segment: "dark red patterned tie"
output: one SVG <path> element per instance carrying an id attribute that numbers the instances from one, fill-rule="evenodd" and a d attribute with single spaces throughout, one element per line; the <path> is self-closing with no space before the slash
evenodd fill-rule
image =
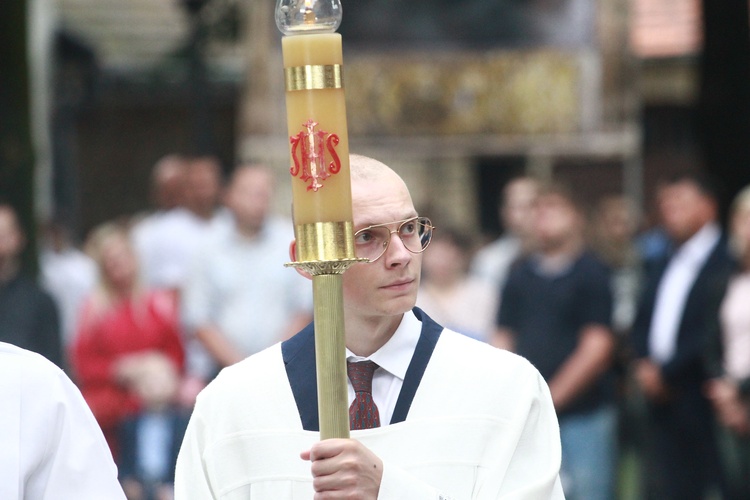
<path id="1" fill-rule="evenodd" d="M 350 430 L 365 429 L 379 427 L 380 423 L 379 411 L 372 398 L 372 380 L 374 372 L 379 366 L 372 361 L 354 362 L 348 361 L 347 366 L 348 374 L 355 392 L 355 397 L 349 409 L 350 425 Z"/>

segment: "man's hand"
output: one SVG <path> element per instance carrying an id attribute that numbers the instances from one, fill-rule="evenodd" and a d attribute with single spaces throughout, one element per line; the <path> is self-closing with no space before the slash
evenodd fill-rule
<path id="1" fill-rule="evenodd" d="M 651 401 L 655 403 L 666 403 L 671 397 L 669 389 L 663 379 L 659 366 L 649 360 L 643 359 L 636 362 L 635 371 L 635 378 L 646 397 Z"/>
<path id="2" fill-rule="evenodd" d="M 383 462 L 367 448 L 358 441 L 351 439 L 328 439 L 316 443 L 308 450 L 301 452 L 300 457 L 304 460 L 312 461 L 311 469 L 316 500 L 342 499 L 355 498 L 364 500 L 377 499 L 383 472 Z"/>
<path id="3" fill-rule="evenodd" d="M 717 378 L 708 381 L 705 388 L 706 395 L 712 401 L 719 420 L 723 425 L 735 433 L 741 436 L 747 436 L 750 432 L 750 412 L 746 404 L 741 397 L 736 383 L 729 379 L 725 378 Z"/>

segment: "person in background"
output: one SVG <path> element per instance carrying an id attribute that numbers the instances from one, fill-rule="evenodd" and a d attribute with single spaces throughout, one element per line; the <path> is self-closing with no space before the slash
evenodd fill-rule
<path id="1" fill-rule="evenodd" d="M 43 288 L 54 298 L 60 314 L 62 330 L 62 342 L 63 352 L 67 353 L 77 330 L 77 322 L 80 308 L 83 302 L 93 289 L 97 280 L 97 272 L 96 265 L 91 258 L 76 246 L 73 242 L 68 228 L 62 220 L 56 219 L 49 222 L 44 229 L 44 237 L 39 259 L 40 282 Z"/>
<path id="2" fill-rule="evenodd" d="M 636 313 L 638 296 L 641 284 L 643 263 L 636 241 L 639 225 L 639 211 L 631 199 L 623 195 L 608 195 L 600 199 L 593 214 L 591 229 L 591 248 L 610 268 L 612 272 L 613 308 L 612 328 L 621 338 L 628 334 Z"/>
<path id="3" fill-rule="evenodd" d="M 269 169 L 262 165 L 246 164 L 235 168 L 225 196 L 225 203 L 233 217 L 231 229 L 216 234 L 207 240 L 195 259 L 182 295 L 182 318 L 189 341 L 199 343 L 201 351 L 190 353 L 190 372 L 208 381 L 222 368 L 233 364 L 279 341 L 289 337 L 312 319 L 312 289 L 304 279 L 283 266 L 288 260 L 288 242 L 293 236 L 291 221 L 272 215 L 270 209 L 274 194 L 274 176 Z"/>
<path id="4" fill-rule="evenodd" d="M 153 288 L 169 289 L 178 294 L 184 285 L 191 263 L 199 249 L 213 232 L 224 231 L 229 225 L 229 217 L 225 209 L 220 206 L 219 199 L 222 186 L 222 175 L 220 163 L 214 157 L 200 157 L 183 160 L 183 168 L 185 188 L 184 203 L 167 210 L 149 225 L 144 238 L 143 230 L 136 227 L 135 241 L 142 267 L 142 273 L 145 284 Z"/>
<path id="5" fill-rule="evenodd" d="M 720 427 L 719 437 L 726 487 L 725 500 L 737 500 L 750 498 L 750 211 L 750 187 L 746 187 L 735 197 L 730 212 L 731 248 L 739 266 L 731 277 L 726 294 L 720 308 L 720 331 L 714 335 L 715 355 L 713 362 L 713 378 L 706 383 L 706 392 L 713 405 Z"/>
<path id="6" fill-rule="evenodd" d="M 137 251 L 145 279 L 158 284 L 159 249 L 158 244 L 165 231 L 169 234 L 170 226 L 168 220 L 181 210 L 185 210 L 188 195 L 187 172 L 189 162 L 188 158 L 175 154 L 169 154 L 159 159 L 152 168 L 150 180 L 150 195 L 152 202 L 152 210 L 134 216 L 131 229 L 134 244 Z"/>
<path id="7" fill-rule="evenodd" d="M 653 263 L 658 262 L 667 257 L 669 253 L 673 251 L 673 244 L 670 238 L 662 224 L 659 209 L 659 205 L 664 187 L 665 187 L 661 181 L 654 186 L 652 199 L 654 200 L 647 208 L 643 215 L 644 225 L 641 229 L 636 237 L 636 242 L 641 258 L 646 266 L 650 266 Z"/>
<path id="8" fill-rule="evenodd" d="M 423 255 L 423 272 L 416 306 L 425 311 L 439 323 L 455 331 L 485 342 L 489 340 L 494 327 L 494 317 L 496 310 L 494 287 L 485 281 L 468 274 L 468 266 L 471 258 L 472 246 L 471 237 L 453 229 L 440 227 L 434 234 L 429 251 Z"/>
<path id="9" fill-rule="evenodd" d="M 475 277 L 488 283 L 493 289 L 495 294 L 499 294 L 505 282 L 508 273 L 513 263 L 531 249 L 532 237 L 532 219 L 533 207 L 539 186 L 538 181 L 532 177 L 523 176 L 510 179 L 503 189 L 499 209 L 499 215 L 505 232 L 497 239 L 478 251 L 470 263 L 470 274 Z M 497 296 L 492 299 L 499 304 L 501 297 Z"/>
<path id="10" fill-rule="evenodd" d="M 0 497 L 4 500 L 67 500 L 90 499 L 124 500 L 125 496 L 117 480 L 117 470 L 103 435 L 79 390 L 61 369 L 39 354 L 0 341 Z"/>
<path id="11" fill-rule="evenodd" d="M 683 500 L 701 500 L 720 482 L 714 417 L 710 402 L 705 395 L 704 386 L 709 376 L 705 360 L 711 332 L 718 331 L 719 308 L 733 265 L 717 220 L 718 202 L 716 187 L 705 175 L 687 172 L 668 179 L 661 188 L 658 201 L 662 224 L 671 240 L 673 251 L 648 267 L 641 298 L 631 335 L 634 357 L 632 368 L 638 387 L 646 399 L 647 451 L 644 464 L 649 498 Z"/>
<path id="12" fill-rule="evenodd" d="M 60 367 L 64 365 L 60 327 L 59 313 L 53 298 L 32 279 L 24 274 L 21 269 L 20 255 L 25 245 L 25 237 L 19 223 L 15 209 L 6 203 L 0 202 L 0 340 L 39 353 Z"/>
<path id="13" fill-rule="evenodd" d="M 78 330 L 72 346 L 71 362 L 76 382 L 100 425 L 116 459 L 119 461 L 118 430 L 124 419 L 137 413 L 142 408 L 142 401 L 135 389 L 135 382 L 143 361 L 156 354 L 168 358 L 180 374 L 183 370 L 184 356 L 174 296 L 167 291 L 144 288 L 139 279 L 138 263 L 127 229 L 114 224 L 105 224 L 92 231 L 85 247 L 97 264 L 99 272 L 99 284 L 82 307 Z"/>
<path id="14" fill-rule="evenodd" d="M 133 386 L 142 403 L 141 410 L 133 416 L 126 418 L 120 427 L 119 435 L 121 446 L 120 459 L 118 464 L 120 480 L 129 500 L 171 500 L 174 496 L 174 470 L 179 449 L 188 423 L 189 415 L 178 403 L 180 376 L 174 364 L 165 355 L 145 355 L 133 375 Z"/>
<path id="15" fill-rule="evenodd" d="M 533 223 L 535 251 L 517 263 L 510 272 L 502 294 L 502 298 L 493 345 L 514 351 L 532 362 L 540 371 L 549 385 L 552 398 L 559 420 L 562 446 L 561 478 L 566 498 L 588 500 L 613 498 L 616 467 L 616 432 L 617 418 L 614 381 L 611 371 L 616 340 L 611 328 L 612 300 L 609 268 L 586 247 L 584 235 L 586 221 L 584 209 L 567 186 L 562 184 L 551 184 L 540 188 L 535 201 Z"/>
<path id="16" fill-rule="evenodd" d="M 177 500 L 230 498 L 283 498 L 432 499 L 563 498 L 559 483 L 560 446 L 557 422 L 546 385 L 529 361 L 441 327 L 415 306 L 419 284 L 422 253 L 430 242 L 433 227 L 428 219 L 418 216 L 405 183 L 393 170 L 373 159 L 355 155 L 350 157 L 355 255 L 371 261 L 355 264 L 342 275 L 346 353 L 348 365 L 351 439 L 319 439 L 313 324 L 291 338 L 224 369 L 199 396 L 177 462 L 175 490 Z M 292 242 L 289 259 L 295 260 L 297 244 Z"/>
<path id="17" fill-rule="evenodd" d="M 643 472 L 636 466 L 627 466 L 631 464 L 638 464 L 645 445 L 644 429 L 642 424 L 645 411 L 643 397 L 637 389 L 634 378 L 628 369 L 631 356 L 629 334 L 636 313 L 644 272 L 645 260 L 637 241 L 640 222 L 640 212 L 631 198 L 621 194 L 610 194 L 602 197 L 598 202 L 593 213 L 590 238 L 592 250 L 611 268 L 611 285 L 613 296 L 612 327 L 617 339 L 614 368 L 617 377 L 618 431 L 618 445 L 620 481 L 630 486 L 633 492 L 642 492 L 644 481 Z"/>

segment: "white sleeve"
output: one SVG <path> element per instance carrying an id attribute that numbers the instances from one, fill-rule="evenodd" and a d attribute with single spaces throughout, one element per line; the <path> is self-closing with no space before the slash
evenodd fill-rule
<path id="1" fill-rule="evenodd" d="M 175 500 L 210 500 L 216 498 L 212 491 L 202 458 L 204 450 L 202 435 L 205 425 L 196 406 L 190 419 L 177 459 L 175 475 Z"/>
<path id="2" fill-rule="evenodd" d="M 533 498 L 559 500 L 564 498 L 559 475 L 561 460 L 561 446 L 558 421 L 548 386 L 540 374 L 535 369 L 536 375 L 532 380 L 528 390 L 534 394 L 526 416 L 524 425 L 500 489 L 498 498 L 519 500 Z"/>
<path id="3" fill-rule="evenodd" d="M 40 500 L 75 500 L 90 498 L 119 500 L 126 499 L 117 478 L 117 469 L 101 430 L 77 387 L 72 382 L 60 369 L 43 359 L 31 359 L 32 363 L 23 364 L 19 371 L 21 387 L 20 396 L 20 469 L 22 498 Z"/>

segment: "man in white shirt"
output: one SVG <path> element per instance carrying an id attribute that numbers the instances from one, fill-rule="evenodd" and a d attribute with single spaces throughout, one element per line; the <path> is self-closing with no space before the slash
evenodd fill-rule
<path id="1" fill-rule="evenodd" d="M 371 259 L 369 263 L 353 265 L 343 276 L 345 337 L 348 363 L 375 362 L 371 392 L 353 386 L 358 377 L 349 375 L 349 400 L 363 404 L 350 407 L 353 428 L 350 439 L 319 439 L 313 329 L 312 324 L 293 337 L 226 369 L 199 395 L 177 463 L 175 499 L 290 499 L 333 498 L 434 500 L 518 498 L 531 499 L 563 498 L 558 476 L 561 456 L 558 425 L 548 388 L 536 369 L 524 359 L 441 327 L 415 306 L 420 277 L 421 253 L 428 245 L 432 229 L 429 220 L 418 216 L 405 183 L 395 172 L 375 159 L 352 155 L 351 162 L 355 254 Z M 365 416 L 371 425 L 361 425 Z"/>
<path id="2" fill-rule="evenodd" d="M 637 358 L 634 363 L 635 379 L 647 401 L 647 486 L 653 498 L 698 500 L 719 483 L 717 447 L 714 435 L 714 416 L 703 389 L 708 377 L 705 359 L 712 332 L 718 331 L 718 311 L 732 267 L 717 221 L 717 199 L 715 189 L 707 178 L 696 174 L 683 174 L 670 179 L 660 191 L 658 205 L 664 228 L 673 243 L 674 251 L 649 269 L 640 306 L 632 330 L 633 347 Z"/>
<path id="3" fill-rule="evenodd" d="M 191 263 L 201 246 L 213 233 L 223 231 L 229 224 L 229 217 L 224 208 L 218 204 L 222 185 L 222 174 L 219 162 L 214 157 L 203 157 L 188 159 L 169 156 L 166 164 L 159 162 L 155 168 L 159 171 L 166 170 L 184 193 L 179 196 L 162 196 L 161 209 L 140 221 L 134 228 L 134 242 L 137 250 L 144 282 L 149 286 L 179 291 L 184 284 Z"/>
<path id="4" fill-rule="evenodd" d="M 188 273 L 182 296 L 182 318 L 192 347 L 198 340 L 203 352 L 189 349 L 188 364 L 194 375 L 209 381 L 222 367 L 228 366 L 291 336 L 312 320 L 312 293 L 308 281 L 295 273 L 291 273 L 283 266 L 288 260 L 288 243 L 293 237 L 291 221 L 271 214 L 270 209 L 274 194 L 274 177 L 270 170 L 260 165 L 241 165 L 234 171 L 225 196 L 225 203 L 232 216 L 231 226 L 225 230 L 211 235 L 198 252 Z"/>
<path id="5" fill-rule="evenodd" d="M 0 341 L 0 444 L 0 498 L 7 500 L 68 500 L 91 499 L 124 500 L 125 496 L 117 480 L 117 470 L 101 430 L 79 391 L 63 371 L 42 356 Z"/>
<path id="6" fill-rule="evenodd" d="M 62 346 L 66 353 L 77 331 L 78 318 L 82 303 L 95 287 L 97 278 L 97 270 L 95 262 L 87 255 L 73 244 L 69 234 L 69 230 L 62 221 L 54 220 L 46 227 L 44 244 L 41 249 L 39 257 L 39 279 L 42 287 L 55 299 L 60 315 Z"/>

